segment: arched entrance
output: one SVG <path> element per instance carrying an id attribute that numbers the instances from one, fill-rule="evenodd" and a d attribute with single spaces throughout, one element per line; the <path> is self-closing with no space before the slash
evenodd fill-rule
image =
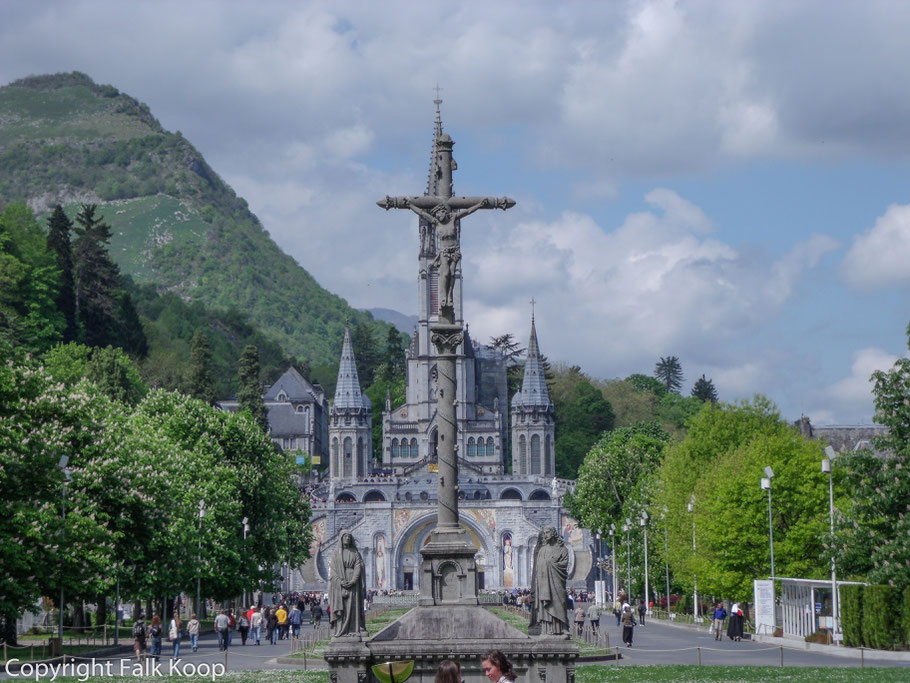
<path id="1" fill-rule="evenodd" d="M 421 561 L 420 550 L 429 539 L 431 532 L 435 529 L 437 518 L 436 514 L 432 513 L 415 520 L 407 526 L 401 534 L 397 536 L 393 552 L 394 564 L 392 571 L 392 588 L 404 590 L 416 590 L 418 586 L 418 574 Z M 489 538 L 483 529 L 462 518 L 459 525 L 466 531 L 469 541 L 477 550 L 478 573 L 493 569 L 492 565 L 488 568 L 486 558 L 496 557 L 496 553 L 491 553 L 494 543 L 493 539 Z M 480 574 L 478 582 L 484 582 L 484 577 Z"/>

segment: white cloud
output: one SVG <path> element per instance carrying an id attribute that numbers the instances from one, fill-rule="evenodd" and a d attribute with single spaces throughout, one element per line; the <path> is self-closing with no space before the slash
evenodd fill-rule
<path id="1" fill-rule="evenodd" d="M 837 242 L 818 234 L 773 261 L 745 256 L 731 245 L 705 235 L 711 224 L 701 209 L 672 191 L 661 188 L 648 193 L 645 198 L 652 210 L 630 214 L 621 225 L 610 232 L 585 214 L 566 212 L 552 222 L 523 220 L 507 228 L 487 232 L 485 241 L 465 231 L 466 296 L 470 310 L 465 312 L 483 338 L 514 329 L 514 320 L 497 317 L 506 299 L 519 311 L 527 310 L 523 303 L 532 295 L 539 301 L 539 325 L 566 332 L 555 336 L 545 350 L 552 358 L 573 360 L 599 376 L 613 376 L 650 367 L 656 357 L 670 353 L 682 356 L 711 357 L 705 350 L 742 340 L 768 326 L 794 294 L 802 273 L 816 265 L 821 255 L 834 248 Z M 731 358 L 731 366 L 718 366 L 716 370 L 735 392 L 762 373 L 761 365 Z"/>
<path id="2" fill-rule="evenodd" d="M 849 284 L 861 290 L 872 290 L 892 286 L 904 286 L 910 283 L 910 224 L 910 205 L 894 205 L 889 206 L 885 214 L 877 219 L 875 225 L 866 232 L 855 237 L 852 245 L 842 263 L 841 272 Z"/>
<path id="3" fill-rule="evenodd" d="M 875 370 L 888 371 L 899 357 L 881 348 L 868 347 L 854 352 L 849 376 L 844 377 L 821 390 L 815 400 L 816 407 L 807 412 L 814 424 L 849 423 L 872 422 L 872 383 L 870 379 Z"/>

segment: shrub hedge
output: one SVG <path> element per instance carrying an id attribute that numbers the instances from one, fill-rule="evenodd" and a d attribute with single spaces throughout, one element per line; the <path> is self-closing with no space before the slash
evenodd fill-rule
<path id="1" fill-rule="evenodd" d="M 903 590 L 902 601 L 902 612 L 903 616 L 902 623 L 902 639 L 905 647 L 910 647 L 910 586 L 908 586 Z"/>
<path id="2" fill-rule="evenodd" d="M 844 585 L 839 587 L 841 622 L 845 645 L 849 646 L 858 647 L 863 645 L 862 622 L 862 609 L 863 585 Z"/>
<path id="3" fill-rule="evenodd" d="M 895 649 L 901 642 L 901 626 L 902 620 L 900 594 L 896 588 L 888 585 L 871 585 L 864 587 L 862 598 L 862 626 L 863 642 L 866 647 L 887 650 Z"/>

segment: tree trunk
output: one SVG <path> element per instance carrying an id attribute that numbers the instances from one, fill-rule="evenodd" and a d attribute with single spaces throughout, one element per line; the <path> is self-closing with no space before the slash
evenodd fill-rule
<path id="1" fill-rule="evenodd" d="M 16 610 L 0 612 L 0 640 L 8 644 L 13 646 L 17 645 L 16 623 L 18 615 Z"/>
<path id="2" fill-rule="evenodd" d="M 146 617 L 145 617 L 147 621 L 150 621 L 153 615 L 153 603 L 151 598 L 147 598 L 146 601 L 145 613 Z"/>
<path id="3" fill-rule="evenodd" d="M 134 623 L 136 621 L 140 618 L 142 611 L 141 600 L 135 600 L 133 603 L 132 617 Z"/>
<path id="4" fill-rule="evenodd" d="M 97 607 L 95 625 L 101 627 L 107 623 L 107 617 L 108 613 L 107 604 L 107 597 L 103 595 L 97 597 L 96 601 Z"/>
<path id="5" fill-rule="evenodd" d="M 73 622 L 72 624 L 74 632 L 82 632 L 85 624 L 84 605 L 82 599 L 75 599 L 73 602 Z"/>

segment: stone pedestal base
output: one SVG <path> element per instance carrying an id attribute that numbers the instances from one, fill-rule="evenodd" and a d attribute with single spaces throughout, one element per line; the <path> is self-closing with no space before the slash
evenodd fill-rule
<path id="1" fill-rule="evenodd" d="M 334 638 L 327 647 L 324 656 L 329 666 L 331 683 L 364 683 L 372 679 L 369 668 L 372 663 L 370 652 L 366 645 L 359 635 Z"/>
<path id="2" fill-rule="evenodd" d="M 475 561 L 476 549 L 470 545 L 465 532 L 459 527 L 453 528 L 437 528 L 421 551 L 422 559 L 419 578 L 419 606 L 443 605 L 477 605 L 477 570 Z"/>
<path id="3" fill-rule="evenodd" d="M 575 662 L 578 656 L 578 648 L 572 641 L 557 637 L 529 637 L 503 621 L 490 611 L 478 606 L 455 605 L 451 606 L 418 606 L 365 642 L 374 663 L 389 661 L 415 660 L 415 668 L 409 683 L 432 683 L 439 665 L 445 658 L 460 662 L 464 683 L 482 683 L 487 680 L 481 669 L 481 656 L 490 649 L 501 649 L 513 665 L 521 683 L 574 683 Z"/>

